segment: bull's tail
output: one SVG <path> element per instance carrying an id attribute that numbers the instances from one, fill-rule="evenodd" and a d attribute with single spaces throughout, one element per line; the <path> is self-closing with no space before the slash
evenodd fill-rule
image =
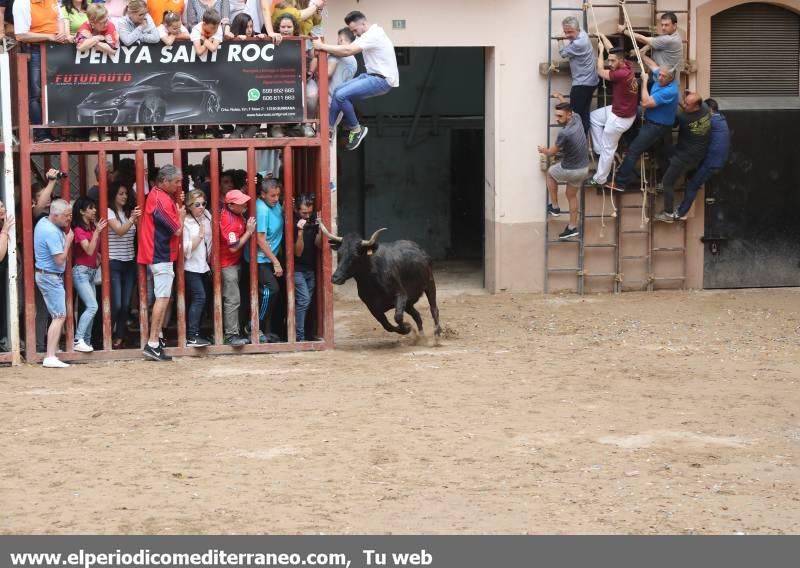
<path id="1" fill-rule="evenodd" d="M 430 311 L 434 322 L 435 330 L 434 332 L 437 337 L 441 335 L 441 329 L 439 319 L 439 311 L 436 296 L 436 287 L 432 267 L 430 267 L 429 278 L 425 291 L 426 296 L 430 307 Z"/>

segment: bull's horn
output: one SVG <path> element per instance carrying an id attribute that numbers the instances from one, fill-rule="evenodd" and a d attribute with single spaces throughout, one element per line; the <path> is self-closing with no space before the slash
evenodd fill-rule
<path id="1" fill-rule="evenodd" d="M 325 236 L 330 240 L 341 243 L 343 240 L 343 238 L 336 235 L 331 234 L 327 229 L 322 221 L 320 219 L 319 223 L 320 229 Z"/>
<path id="2" fill-rule="evenodd" d="M 362 240 L 362 246 L 369 247 L 374 246 L 377 241 L 379 235 L 382 231 L 389 230 L 386 228 L 382 228 L 375 231 L 369 240 Z"/>

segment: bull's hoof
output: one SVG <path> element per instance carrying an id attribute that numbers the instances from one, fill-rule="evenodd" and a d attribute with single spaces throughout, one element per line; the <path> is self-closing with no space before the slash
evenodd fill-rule
<path id="1" fill-rule="evenodd" d="M 402 335 L 406 335 L 410 333 L 412 329 L 411 325 L 405 322 L 401 322 L 397 327 L 397 333 L 401 334 Z"/>
<path id="2" fill-rule="evenodd" d="M 441 327 L 437 325 L 435 328 L 434 334 L 436 337 L 440 337 L 442 333 L 442 331 Z"/>

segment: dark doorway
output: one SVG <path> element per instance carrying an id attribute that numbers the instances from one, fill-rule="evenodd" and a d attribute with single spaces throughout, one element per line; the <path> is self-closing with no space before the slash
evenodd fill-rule
<path id="1" fill-rule="evenodd" d="M 386 96 L 367 100 L 357 105 L 360 121 L 369 128 L 368 137 L 356 152 L 339 151 L 338 208 L 340 233 L 355 231 L 367 235 L 378 228 L 387 227 L 386 240 L 407 239 L 417 241 L 436 260 L 474 260 L 482 268 L 484 233 L 484 48 L 405 48 L 400 67 L 400 87 Z"/>
<path id="2" fill-rule="evenodd" d="M 483 259 L 483 248 L 484 185 L 484 160 L 476 160 L 474 156 L 483 155 L 484 149 L 484 138 L 482 130 L 452 130 L 451 135 L 451 196 L 450 200 L 451 226 L 451 246 L 447 253 L 448 258 L 467 259 Z"/>
<path id="3" fill-rule="evenodd" d="M 800 161 L 798 157 L 796 135 L 800 126 L 800 105 L 797 99 L 720 99 L 720 108 L 727 118 L 732 135 L 730 162 L 706 190 L 704 288 L 726 288 L 800 286 L 800 193 Z"/>

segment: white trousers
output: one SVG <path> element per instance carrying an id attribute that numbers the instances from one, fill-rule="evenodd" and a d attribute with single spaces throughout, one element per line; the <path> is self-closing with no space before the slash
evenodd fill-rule
<path id="1" fill-rule="evenodd" d="M 605 184 L 611 171 L 614 156 L 620 138 L 632 125 L 636 117 L 621 118 L 613 114 L 611 105 L 593 110 L 590 115 L 591 133 L 594 151 L 600 154 L 597 170 L 593 178 L 596 183 Z"/>

